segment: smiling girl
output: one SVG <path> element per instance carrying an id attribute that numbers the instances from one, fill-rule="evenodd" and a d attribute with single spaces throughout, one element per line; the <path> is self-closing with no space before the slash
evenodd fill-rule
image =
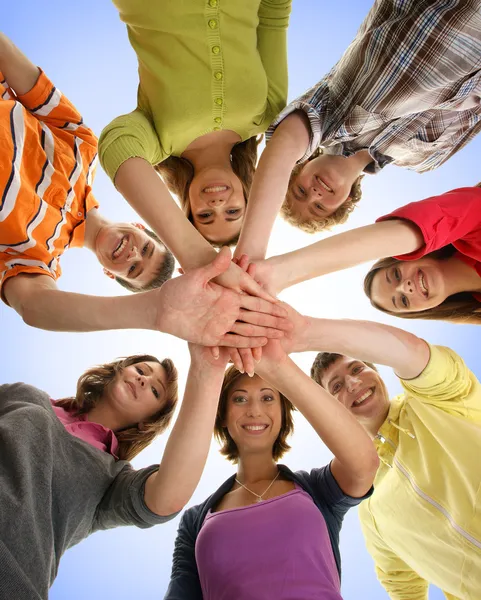
<path id="1" fill-rule="evenodd" d="M 231 367 L 226 373 L 222 387 L 214 432 L 221 445 L 221 453 L 237 466 L 237 472 L 202 504 L 188 510 L 181 521 L 175 547 L 171 580 L 165 599 L 193 599 L 248 598 L 281 600 L 294 597 L 340 599 L 340 569 L 339 534 L 345 512 L 371 494 L 371 485 L 378 463 L 372 442 L 353 416 L 331 396 L 300 370 L 286 355 L 280 344 L 272 343 L 265 347 L 254 379 L 243 375 Z M 309 471 L 293 471 L 277 462 L 289 448 L 286 439 L 294 430 L 292 411 L 295 407 L 302 413 L 335 456 L 329 465 Z"/>

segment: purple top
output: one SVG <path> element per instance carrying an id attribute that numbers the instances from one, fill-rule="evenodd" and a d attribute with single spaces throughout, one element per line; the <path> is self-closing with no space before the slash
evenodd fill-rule
<path id="1" fill-rule="evenodd" d="M 51 400 L 53 410 L 68 432 L 101 450 L 110 454 L 118 461 L 118 456 L 117 454 L 119 446 L 118 441 L 113 431 L 97 423 L 91 422 L 87 420 L 87 415 L 74 416 L 63 408 L 56 405 L 55 401 Z"/>
<path id="2" fill-rule="evenodd" d="M 204 600 L 246 600 L 254 598 L 258 600 L 298 600 L 342 600 L 340 593 L 340 581 L 325 520 L 310 496 L 296 484 L 296 489 L 274 498 L 247 506 L 213 513 L 209 511 L 196 541 L 195 556 Z"/>

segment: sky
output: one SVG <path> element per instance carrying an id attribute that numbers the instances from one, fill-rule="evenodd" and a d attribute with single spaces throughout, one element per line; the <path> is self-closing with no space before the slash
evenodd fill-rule
<path id="1" fill-rule="evenodd" d="M 138 82 L 136 59 L 114 5 L 106 0 L 50 0 L 40 6 L 32 0 L 15 0 L 2 8 L 2 30 L 45 72 L 82 113 L 86 123 L 98 134 L 116 116 L 134 109 Z M 180 391 L 182 395 L 188 364 L 187 343 L 166 335 L 147 331 L 120 331 L 80 334 L 46 332 L 28 327 L 13 310 L 0 303 L 0 340 L 7 341 L 0 366 L 0 382 L 24 381 L 45 390 L 54 398 L 73 395 L 79 375 L 90 366 L 135 353 L 148 353 L 173 359 L 180 371 Z M 150 530 L 124 528 L 97 533 L 66 553 L 51 591 L 50 600 L 99 600 L 106 597 L 125 600 L 134 596 L 149 600 L 163 597 L 169 579 L 172 551 L 179 518 Z M 481 370 L 475 344 L 476 326 L 395 319 L 372 309 L 362 291 L 362 281 L 367 265 L 301 284 L 282 293 L 281 298 L 305 314 L 319 317 L 371 319 L 402 327 L 433 343 L 449 346 L 459 353 L 479 378 Z M 332 3 L 315 0 L 298 0 L 294 3 L 288 37 L 289 101 L 317 82 L 341 56 L 371 5 L 371 0 L 346 0 Z M 481 138 L 476 139 L 436 171 L 421 175 L 390 166 L 377 175 L 364 178 L 363 199 L 346 225 L 336 229 L 334 233 L 373 222 L 375 218 L 401 205 L 458 187 L 476 184 L 480 179 Z M 375 578 L 372 561 L 365 548 L 355 509 L 346 516 L 340 542 L 343 565 L 342 593 L 345 600 L 380 600 L 388 597 Z M 62 258 L 61 289 L 88 294 L 115 295 L 126 293 L 114 282 L 105 277 L 94 256 L 86 249 L 71 249 Z M 282 461 L 295 471 L 327 465 L 332 456 L 302 417 L 297 414 L 290 452 Z M 104 214 L 113 221 L 139 220 L 99 167 L 93 189 Z M 189 506 L 201 502 L 232 474 L 234 468 L 220 456 L 214 441 L 203 476 Z M 269 245 L 268 255 L 281 254 L 320 239 L 324 234 L 310 236 L 278 220 Z M 167 437 L 166 433 L 133 461 L 136 468 L 159 462 Z M 392 396 L 401 391 L 400 384 L 389 369 L 380 368 Z M 294 354 L 294 360 L 308 373 L 314 353 Z M 444 595 L 432 587 L 429 600 L 439 600 Z"/>

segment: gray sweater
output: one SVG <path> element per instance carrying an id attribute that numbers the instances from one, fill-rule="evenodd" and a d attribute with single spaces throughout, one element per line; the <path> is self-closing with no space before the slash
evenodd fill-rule
<path id="1" fill-rule="evenodd" d="M 60 559 L 65 551 L 95 531 L 123 525 L 134 525 L 143 528 L 166 522 L 175 516 L 161 517 L 150 511 L 144 501 L 144 487 L 146 478 L 157 469 L 158 465 L 135 471 L 127 461 L 117 461 L 110 455 L 71 435 L 54 413 L 47 394 L 28 384 L 0 385 L 0 599 L 29 600 L 47 599 L 49 588 L 56 576 Z"/>

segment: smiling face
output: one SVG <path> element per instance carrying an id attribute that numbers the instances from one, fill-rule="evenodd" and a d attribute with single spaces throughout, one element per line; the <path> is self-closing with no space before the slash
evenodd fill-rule
<path id="1" fill-rule="evenodd" d="M 321 385 L 348 409 L 367 430 L 378 428 L 385 419 L 389 410 L 389 398 L 384 384 L 378 372 L 371 368 L 361 361 L 345 356 L 341 356 L 325 369 L 321 377 Z"/>
<path id="2" fill-rule="evenodd" d="M 167 375 L 161 364 L 155 362 L 143 361 L 123 368 L 116 376 L 114 380 L 106 389 L 100 402 L 106 402 L 115 412 L 119 421 L 124 422 L 126 426 L 140 423 L 150 418 L 162 409 L 166 402 L 167 384 Z"/>
<path id="3" fill-rule="evenodd" d="M 115 223 L 101 228 L 95 240 L 95 253 L 99 261 L 109 274 L 128 280 L 133 285 L 140 287 L 147 285 L 159 271 L 165 259 L 166 253 L 165 247 L 153 239 L 144 231 L 142 227 L 130 224 Z"/>
<path id="4" fill-rule="evenodd" d="M 240 233 L 246 206 L 242 183 L 232 170 L 216 168 L 210 168 L 196 172 L 189 188 L 189 201 L 194 225 L 206 240 L 212 243 L 221 244 L 232 239 Z"/>
<path id="5" fill-rule="evenodd" d="M 266 382 L 256 375 L 252 378 L 246 375 L 237 377 L 228 391 L 224 424 L 235 443 L 240 454 L 263 452 L 271 452 L 280 432 L 282 424 L 282 413 L 281 400 L 279 392 L 270 387 Z"/>
<path id="6" fill-rule="evenodd" d="M 305 221 L 317 220 L 321 221 L 331 215 L 349 198 L 352 186 L 359 174 L 348 176 L 345 171 L 344 157 L 324 154 L 306 162 L 290 187 L 288 198 L 293 212 Z"/>
<path id="7" fill-rule="evenodd" d="M 379 269 L 372 279 L 370 297 L 373 302 L 382 309 L 391 312 L 414 312 L 427 310 L 440 305 L 448 296 L 446 289 L 441 260 L 431 257 L 424 257 L 418 260 L 408 261 L 396 261 L 392 266 Z"/>

